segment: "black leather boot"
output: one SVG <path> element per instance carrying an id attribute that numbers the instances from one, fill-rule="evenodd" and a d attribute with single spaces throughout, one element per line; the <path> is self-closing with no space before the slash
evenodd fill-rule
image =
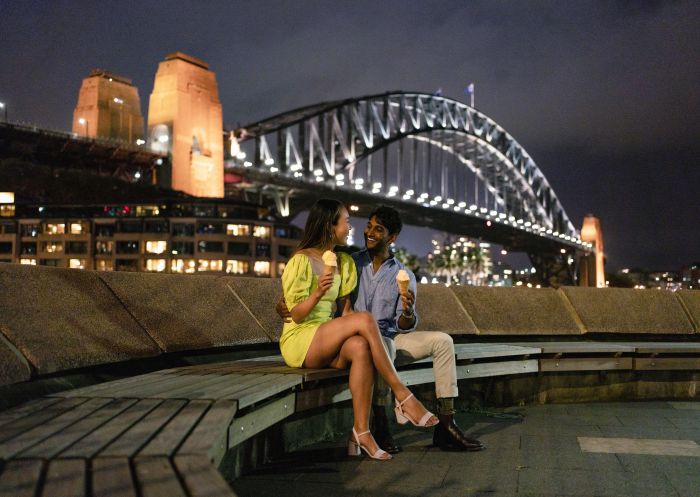
<path id="1" fill-rule="evenodd" d="M 486 447 L 478 440 L 467 437 L 461 429 L 456 423 L 453 415 L 442 415 L 438 414 L 439 422 L 435 429 L 433 439 L 433 444 L 444 451 L 478 451 L 482 450 Z"/>
<path id="2" fill-rule="evenodd" d="M 389 429 L 389 423 L 384 406 L 373 406 L 372 433 L 378 445 L 384 450 L 390 454 L 395 454 L 400 452 L 403 450 L 394 440 Z"/>

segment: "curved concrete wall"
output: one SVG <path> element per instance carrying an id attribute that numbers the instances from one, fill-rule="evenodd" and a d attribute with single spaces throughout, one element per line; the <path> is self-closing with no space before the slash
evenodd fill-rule
<path id="1" fill-rule="evenodd" d="M 213 276 L 198 276 L 170 274 L 151 274 L 120 272 L 105 272 L 98 275 L 114 293 L 133 317 L 146 331 L 164 352 L 170 352 L 236 345 L 267 343 L 271 341 L 264 329 L 260 326 L 220 278 Z"/>
<path id="2" fill-rule="evenodd" d="M 32 376 L 95 365 L 156 356 L 168 352 L 250 344 L 273 343 L 279 340 L 281 322 L 273 309 L 282 292 L 279 279 L 132 273 L 101 273 L 88 271 L 0 264 L 0 385 L 27 380 Z M 552 336 L 574 336 L 589 332 L 615 333 L 694 334 L 700 321 L 700 291 L 683 291 L 676 294 L 651 290 L 573 288 L 551 289 L 462 287 L 419 284 L 417 309 L 421 317 L 418 329 L 445 331 L 453 335 Z"/>
<path id="3" fill-rule="evenodd" d="M 161 351 L 151 338 L 121 305 L 95 272 L 65 269 L 26 266 L 11 264 L 0 264 L 0 330 L 8 341 L 16 347 L 40 375 L 63 370 L 158 355 Z"/>
<path id="4" fill-rule="evenodd" d="M 557 292 L 551 289 L 508 288 L 453 286 L 452 290 L 473 320 L 479 333 L 483 335 L 579 335 L 582 330 L 570 308 Z"/>
<path id="5" fill-rule="evenodd" d="M 694 329 L 676 295 L 669 292 L 657 290 L 638 290 L 615 288 L 602 288 L 564 287 L 560 289 L 569 301 L 580 318 L 587 332 L 609 333 L 670 334 L 693 334 Z"/>

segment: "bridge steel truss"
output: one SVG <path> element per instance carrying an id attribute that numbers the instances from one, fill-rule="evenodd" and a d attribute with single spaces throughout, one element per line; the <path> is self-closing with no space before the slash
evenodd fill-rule
<path id="1" fill-rule="evenodd" d="M 583 242 L 544 175 L 522 146 L 504 129 L 486 115 L 461 102 L 440 96 L 418 93 L 393 92 L 320 104 L 284 113 L 230 132 L 227 151 L 226 170 L 245 178 L 243 184 L 271 193 L 282 216 L 290 213 L 290 195 L 300 192 L 332 190 L 342 197 L 371 195 L 376 203 L 385 201 L 428 213 L 434 218 L 444 214 L 453 220 L 455 213 L 466 219 L 508 227 L 526 237 L 540 237 L 578 251 L 590 252 L 593 247 Z"/>

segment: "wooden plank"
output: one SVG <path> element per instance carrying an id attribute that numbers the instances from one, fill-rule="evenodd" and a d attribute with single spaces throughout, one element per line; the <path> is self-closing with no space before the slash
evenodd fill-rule
<path id="1" fill-rule="evenodd" d="M 100 454 L 101 458 L 110 456 L 117 457 L 121 456 L 130 457 L 136 454 L 141 447 L 142 447 L 187 403 L 183 400 L 166 400 L 125 432 L 117 439 L 104 449 Z"/>
<path id="2" fill-rule="evenodd" d="M 498 376 L 516 374 L 538 373 L 538 361 L 535 359 L 512 361 L 505 361 L 490 363 L 481 363 L 461 366 L 457 366 L 457 375 L 458 379 L 474 378 Z"/>
<path id="3" fill-rule="evenodd" d="M 234 418 L 230 428 L 228 442 L 230 447 L 237 445 L 293 414 L 295 412 L 296 396 L 295 392 L 276 400 L 265 406 L 258 408 L 246 415 L 239 418 Z"/>
<path id="4" fill-rule="evenodd" d="M 232 391 L 237 391 L 242 390 L 263 381 L 266 375 L 250 375 L 232 374 L 224 378 L 223 384 L 218 382 L 214 384 L 201 388 L 198 392 L 194 392 L 190 393 L 190 399 L 206 399 L 215 400 Z"/>
<path id="5" fill-rule="evenodd" d="M 174 458 L 173 463 L 191 497 L 236 497 L 236 495 L 231 489 L 226 481 L 213 465 L 204 457 L 199 456 L 178 456 Z"/>
<path id="6" fill-rule="evenodd" d="M 457 360 L 488 358 L 492 358 L 540 354 L 542 350 L 541 347 L 516 345 L 492 344 L 470 343 L 463 343 L 459 344 L 455 344 L 455 351 Z"/>
<path id="7" fill-rule="evenodd" d="M 135 403 L 137 399 L 117 399 L 80 421 L 64 429 L 21 453 L 19 457 L 38 457 L 49 458 L 54 457 L 71 445 L 120 413 Z"/>
<path id="8" fill-rule="evenodd" d="M 235 414 L 237 402 L 229 400 L 219 400 L 214 403 L 187 438 L 177 452 L 177 455 L 205 455 L 212 461 L 218 464 L 227 449 L 227 438 L 228 428 Z"/>
<path id="9" fill-rule="evenodd" d="M 275 379 L 271 378 L 266 382 L 258 386 L 258 388 L 252 388 L 234 395 L 225 396 L 221 398 L 235 398 L 238 402 L 238 408 L 241 409 L 290 389 L 300 384 L 299 378 L 286 375 L 278 375 L 281 377 Z"/>
<path id="10" fill-rule="evenodd" d="M 166 376 L 169 370 L 152 372 L 131 377 L 114 380 L 76 389 L 50 394 L 54 397 L 77 397 L 75 396 L 99 397 L 106 396 L 108 391 L 123 387 L 133 386 L 143 382 L 154 381 L 159 377 Z"/>
<path id="11" fill-rule="evenodd" d="M 256 379 L 248 377 L 250 375 L 243 375 L 233 373 L 224 375 L 211 375 L 201 378 L 198 382 L 179 389 L 170 390 L 161 394 L 161 398 L 177 398 L 194 399 L 207 398 L 213 400 L 218 397 L 216 393 L 234 383 L 252 383 Z"/>
<path id="12" fill-rule="evenodd" d="M 584 371 L 607 370 L 629 370 L 633 369 L 633 358 L 629 357 L 598 357 L 594 358 L 584 357 L 577 357 L 575 358 L 545 359 L 540 359 L 540 370 L 544 372 L 567 371 Z"/>
<path id="13" fill-rule="evenodd" d="M 138 497 L 130 466 L 130 461 L 126 458 L 96 458 L 92 460 L 91 476 L 92 490 L 92 495 L 96 497 Z"/>
<path id="14" fill-rule="evenodd" d="M 45 481 L 43 487 L 42 497 L 84 497 L 86 494 L 86 462 L 81 459 L 56 459 L 49 462 Z"/>
<path id="15" fill-rule="evenodd" d="M 137 458 L 134 464 L 137 482 L 142 497 L 188 497 L 181 485 L 177 475 L 168 458 L 164 457 L 149 457 L 147 458 Z"/>
<path id="16" fill-rule="evenodd" d="M 131 383 L 126 382 L 114 385 L 110 388 L 105 390 L 103 395 L 107 395 L 115 398 L 120 397 L 143 398 L 145 397 L 139 393 L 144 391 L 148 388 L 154 385 L 157 387 L 170 380 L 179 378 L 179 375 L 171 374 L 160 374 L 154 373 L 146 377 L 141 382 Z"/>
<path id="17" fill-rule="evenodd" d="M 15 420 L 0 428 L 0 443 L 8 440 L 22 433 L 46 422 L 53 418 L 62 414 L 85 402 L 88 399 L 82 398 L 74 398 L 72 399 L 65 399 L 50 405 L 41 410 Z"/>
<path id="18" fill-rule="evenodd" d="M 56 398 L 40 398 L 25 403 L 18 406 L 2 412 L 0 412 L 0 431 L 2 426 L 6 424 L 46 408 L 50 405 L 60 401 Z"/>
<path id="19" fill-rule="evenodd" d="M 158 405 L 161 401 L 153 399 L 144 399 L 139 401 L 76 443 L 61 454 L 62 457 L 84 457 L 88 458 L 93 457 L 101 450 Z"/>
<path id="20" fill-rule="evenodd" d="M 351 393 L 346 383 L 344 384 L 337 384 L 313 389 L 303 390 L 296 392 L 296 397 L 295 412 L 300 412 L 341 402 L 346 401 L 351 399 Z"/>
<path id="21" fill-rule="evenodd" d="M 0 443 L 0 458 L 8 459 L 20 452 L 40 442 L 76 422 L 81 420 L 109 402 L 109 399 L 91 399 L 55 417 L 40 425 L 19 434 L 15 437 Z"/>
<path id="22" fill-rule="evenodd" d="M 680 353 L 695 354 L 700 353 L 700 343 L 696 342 L 650 342 L 648 343 L 630 343 L 631 346 L 635 346 L 637 353 Z"/>
<path id="23" fill-rule="evenodd" d="M 537 348 L 541 348 L 543 353 L 547 354 L 554 353 L 631 353 L 635 352 L 635 347 L 623 343 L 609 342 L 537 342 L 536 344 L 524 342 L 518 343 L 508 343 L 503 345 L 523 346 L 526 347 L 536 345 Z"/>
<path id="24" fill-rule="evenodd" d="M 188 403 L 141 451 L 139 455 L 146 456 L 165 455 L 169 456 L 173 455 L 182 442 L 201 418 L 212 402 L 207 400 L 196 400 Z"/>
<path id="25" fill-rule="evenodd" d="M 0 476 L 0 496 L 15 497 L 34 497 L 38 488 L 43 464 L 41 460 L 35 460 L 25 459 L 23 460 L 14 460 L 7 462 Z"/>
<path id="26" fill-rule="evenodd" d="M 660 358 L 657 357 L 653 358 L 634 358 L 634 370 L 683 370 L 700 371 L 700 358 Z"/>

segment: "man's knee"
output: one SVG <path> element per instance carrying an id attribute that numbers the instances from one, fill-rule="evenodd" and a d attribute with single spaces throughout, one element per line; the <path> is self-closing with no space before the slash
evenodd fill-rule
<path id="1" fill-rule="evenodd" d="M 440 332 L 436 332 L 433 338 L 433 346 L 435 351 L 439 351 L 448 352 L 454 353 L 454 344 L 453 340 L 451 336 L 445 333 Z"/>

